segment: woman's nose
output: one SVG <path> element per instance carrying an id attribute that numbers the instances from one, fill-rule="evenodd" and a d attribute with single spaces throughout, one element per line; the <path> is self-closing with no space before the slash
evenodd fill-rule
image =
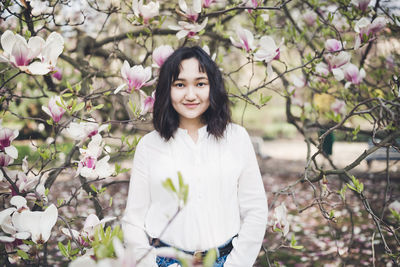
<path id="1" fill-rule="evenodd" d="M 185 96 L 186 99 L 189 100 L 194 100 L 196 97 L 195 90 L 193 86 L 188 86 Z"/>

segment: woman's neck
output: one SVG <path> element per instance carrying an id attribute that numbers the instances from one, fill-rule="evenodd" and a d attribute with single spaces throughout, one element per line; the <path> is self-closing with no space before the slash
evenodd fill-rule
<path id="1" fill-rule="evenodd" d="M 193 140 L 196 143 L 198 139 L 198 130 L 205 125 L 205 124 L 200 121 L 184 120 L 181 119 L 180 122 L 179 127 L 183 129 L 187 130 L 187 131 L 189 135 Z"/>

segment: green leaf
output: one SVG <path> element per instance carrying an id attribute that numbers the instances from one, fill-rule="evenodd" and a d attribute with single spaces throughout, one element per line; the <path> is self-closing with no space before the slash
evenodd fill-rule
<path id="1" fill-rule="evenodd" d="M 26 30 L 24 36 L 25 34 L 25 38 L 28 39 L 31 37 L 31 32 L 28 30 Z"/>
<path id="2" fill-rule="evenodd" d="M 93 107 L 93 111 L 94 110 L 100 109 L 104 107 L 104 104 L 100 104 L 98 105 Z"/>
<path id="3" fill-rule="evenodd" d="M 84 104 L 86 103 L 82 102 L 78 104 L 77 104 L 73 110 L 73 112 L 77 112 L 81 110 L 86 105 Z"/>
<path id="4" fill-rule="evenodd" d="M 109 202 L 109 207 L 113 206 L 112 205 L 113 199 L 111 196 Z"/>
<path id="5" fill-rule="evenodd" d="M 97 193 L 98 191 L 96 187 L 92 184 L 91 183 L 90 187 L 93 191 Z"/>
<path id="6" fill-rule="evenodd" d="M 28 260 L 29 258 L 29 256 L 25 251 L 21 250 L 17 250 L 17 255 L 21 257 L 23 259 Z"/>
<path id="7" fill-rule="evenodd" d="M 58 242 L 58 247 L 63 256 L 68 258 L 69 256 L 65 247 L 61 242 Z"/>
<path id="8" fill-rule="evenodd" d="M 45 121 L 50 125 L 53 125 L 53 123 L 52 119 L 49 119 Z"/>
<path id="9" fill-rule="evenodd" d="M 74 94 L 70 93 L 66 93 L 61 96 L 68 98 L 66 97 L 70 97 Z"/>
<path id="10" fill-rule="evenodd" d="M 217 255 L 216 249 L 210 249 L 205 256 L 203 260 L 203 267 L 212 267 L 216 261 Z"/>
<path id="11" fill-rule="evenodd" d="M 166 189 L 171 191 L 177 193 L 177 191 L 174 185 L 173 184 L 173 183 L 171 178 L 167 178 L 163 183 L 163 187 L 166 188 Z"/>
<path id="12" fill-rule="evenodd" d="M 61 206 L 63 204 L 64 200 L 65 199 L 60 198 L 62 199 L 57 199 L 57 206 Z"/>

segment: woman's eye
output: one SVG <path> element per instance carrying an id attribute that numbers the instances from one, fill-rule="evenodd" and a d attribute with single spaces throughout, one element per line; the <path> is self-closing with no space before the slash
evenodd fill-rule
<path id="1" fill-rule="evenodd" d="M 178 83 L 174 85 L 176 86 L 174 87 L 183 88 L 184 86 L 184 84 L 182 83 Z"/>
<path id="2" fill-rule="evenodd" d="M 201 82 L 200 82 L 196 85 L 199 87 L 204 87 L 206 84 L 207 83 Z"/>

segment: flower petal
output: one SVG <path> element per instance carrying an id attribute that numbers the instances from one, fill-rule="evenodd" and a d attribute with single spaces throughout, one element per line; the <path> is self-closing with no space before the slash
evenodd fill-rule
<path id="1" fill-rule="evenodd" d="M 48 74 L 51 70 L 51 65 L 47 64 L 49 63 L 44 63 L 36 61 L 32 63 L 28 66 L 28 72 L 34 75 L 44 75 Z"/>
<path id="2" fill-rule="evenodd" d="M 18 150 L 13 146 L 9 146 L 5 148 L 4 149 L 5 153 L 14 159 L 17 159 L 18 157 Z"/>
<path id="3" fill-rule="evenodd" d="M 5 52 L 9 55 L 11 54 L 13 46 L 15 42 L 15 36 L 13 32 L 9 30 L 6 30 L 1 36 L 1 44 L 4 51 Z"/>

